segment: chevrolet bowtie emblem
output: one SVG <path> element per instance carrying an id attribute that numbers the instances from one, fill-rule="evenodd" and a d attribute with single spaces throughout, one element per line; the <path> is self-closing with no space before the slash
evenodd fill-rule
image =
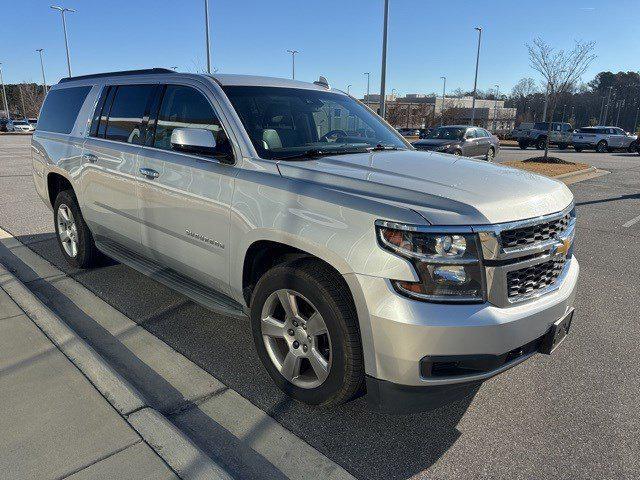
<path id="1" fill-rule="evenodd" d="M 566 256 L 568 253 L 570 249 L 571 245 L 571 239 L 564 239 L 556 243 L 552 249 L 552 254 L 561 254 Z"/>

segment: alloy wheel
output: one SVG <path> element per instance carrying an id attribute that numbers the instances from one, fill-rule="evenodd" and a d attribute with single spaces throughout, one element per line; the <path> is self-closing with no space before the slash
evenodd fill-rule
<path id="1" fill-rule="evenodd" d="M 311 389 L 320 386 L 327 378 L 330 372 L 332 357 L 331 342 L 326 324 L 318 310 L 311 302 L 298 292 L 288 289 L 278 289 L 269 296 L 263 306 L 261 316 L 261 327 L 262 337 L 270 360 L 283 377 L 297 387 Z"/>
<path id="2" fill-rule="evenodd" d="M 70 257 L 75 257 L 78 253 L 78 239 L 77 228 L 73 214 L 70 208 L 65 204 L 60 204 L 57 213 L 57 221 L 58 233 L 61 244 L 66 254 Z"/>

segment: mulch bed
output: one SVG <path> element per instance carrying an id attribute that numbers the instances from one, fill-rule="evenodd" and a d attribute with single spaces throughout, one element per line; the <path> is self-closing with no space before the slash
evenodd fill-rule
<path id="1" fill-rule="evenodd" d="M 517 168 L 550 177 L 554 177 L 560 175 L 574 172 L 586 169 L 591 166 L 588 164 L 576 162 L 571 162 L 555 157 L 548 157 L 546 161 L 542 161 L 544 157 L 535 157 L 521 161 L 508 161 L 501 164 L 504 165 Z"/>

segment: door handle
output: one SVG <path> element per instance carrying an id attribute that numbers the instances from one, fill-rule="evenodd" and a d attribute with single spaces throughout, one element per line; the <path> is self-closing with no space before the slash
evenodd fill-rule
<path id="1" fill-rule="evenodd" d="M 155 170 L 148 168 L 140 168 L 139 171 L 142 175 L 148 178 L 153 179 L 158 178 L 159 176 L 159 172 Z"/>
<path id="2" fill-rule="evenodd" d="M 98 159 L 99 158 L 95 155 L 90 153 L 84 153 L 82 156 L 83 159 L 92 163 L 95 163 Z"/>

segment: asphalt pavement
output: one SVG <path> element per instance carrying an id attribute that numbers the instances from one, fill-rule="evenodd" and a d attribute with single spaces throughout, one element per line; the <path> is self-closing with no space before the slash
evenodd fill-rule
<path id="1" fill-rule="evenodd" d="M 114 263 L 92 271 L 72 271 L 65 265 L 54 239 L 52 215 L 33 190 L 27 137 L 0 136 L 0 226 L 139 325 L 225 384 L 300 438 L 358 478 L 391 479 L 420 478 L 449 479 L 473 479 L 640 478 L 640 410 L 637 405 L 640 388 L 640 324 L 637 313 L 640 308 L 640 289 L 638 281 L 640 242 L 640 172 L 640 155 L 623 153 L 557 152 L 561 157 L 588 163 L 612 173 L 569 186 L 575 194 L 578 216 L 576 253 L 581 265 L 581 277 L 571 335 L 552 356 L 539 356 L 485 383 L 473 398 L 430 412 L 403 416 L 384 415 L 369 408 L 362 397 L 333 410 L 311 408 L 291 401 L 275 387 L 255 356 L 249 324 L 216 315 L 130 268 Z M 515 147 L 503 147 L 498 162 L 535 156 L 535 150 L 521 151 Z M 192 436 L 199 417 L 176 413 L 173 421 Z M 195 438 L 204 445 L 207 439 Z"/>

